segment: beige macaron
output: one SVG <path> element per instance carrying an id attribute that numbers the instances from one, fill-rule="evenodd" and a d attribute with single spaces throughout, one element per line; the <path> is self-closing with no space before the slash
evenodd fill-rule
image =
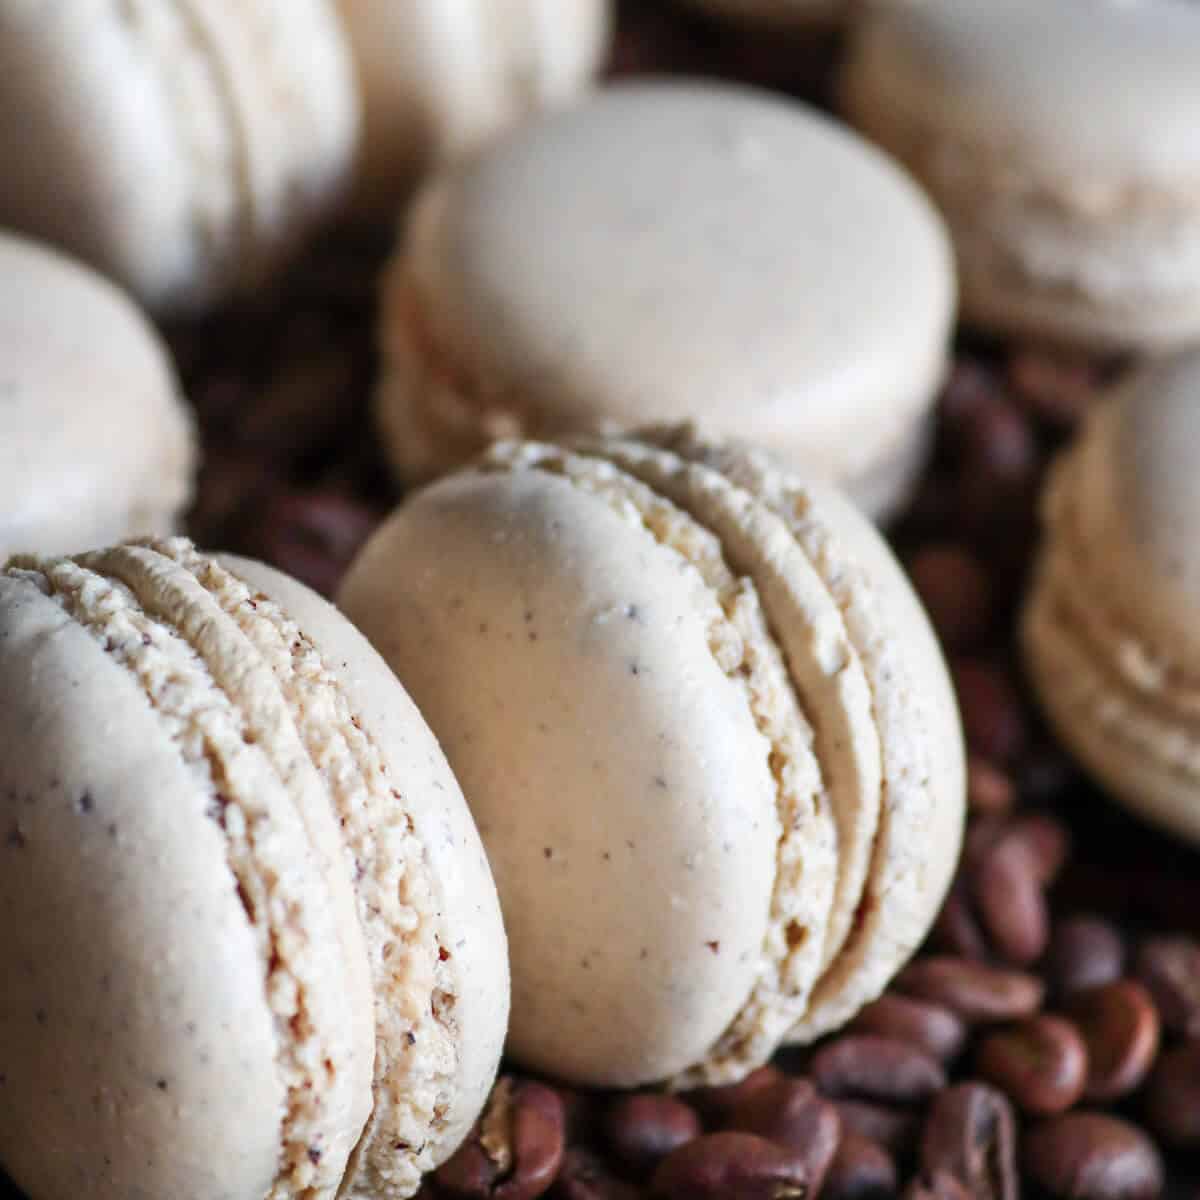
<path id="1" fill-rule="evenodd" d="M 394 676 L 343 616 L 299 584 L 255 562 L 203 557 L 185 540 L 125 545 L 68 559 L 14 558 L 0 575 L 0 859 L 0 956 L 8 966 L 0 1000 L 0 1162 L 38 1200 L 147 1197 L 399 1200 L 456 1147 L 483 1105 L 498 1062 L 509 1005 L 506 948 L 494 886 L 475 828 L 438 744 Z"/>
<path id="2" fill-rule="evenodd" d="M 1064 741 L 1115 797 L 1143 816 L 1193 841 L 1200 839 L 1200 583 L 1200 355 L 1194 352 L 1147 368 L 1095 411 L 1075 444 L 1055 465 L 1044 503 L 1045 541 L 1024 623 L 1024 646 L 1030 675 L 1049 716 Z"/>
<path id="3" fill-rule="evenodd" d="M 867 145 L 814 110 L 762 92 L 716 83 L 661 81 L 614 86 L 568 111 L 536 122 L 426 186 L 387 276 L 380 333 L 384 368 L 376 405 L 386 448 L 401 475 L 419 479 L 449 468 L 497 437 L 607 431 L 653 422 L 693 420 L 710 434 L 751 438 L 785 462 L 813 468 L 839 481 L 873 514 L 889 513 L 903 498 L 924 456 L 930 407 L 942 377 L 955 297 L 951 250 L 938 216 L 905 174 Z"/>
<path id="4" fill-rule="evenodd" d="M 940 205 L 952 228 L 959 261 L 965 318 L 984 327 L 1095 346 L 1163 348 L 1200 338 L 1200 6 L 1186 0 L 1126 3 L 1113 0 L 925 0 L 871 5 L 853 38 L 841 86 L 845 108 L 854 123 L 911 167 Z"/>
<path id="5" fill-rule="evenodd" d="M 191 426 L 167 352 L 151 325 L 117 288 L 82 266 L 36 243 L 0 233 L 0 562 L 16 551 L 59 553 L 105 545 L 128 536 L 171 532 L 191 495 L 196 458 Z"/>
<path id="6" fill-rule="evenodd" d="M 350 55 L 332 0 L 85 0 L 48 4 L 38 0 L 0 0 L 0 223 L 59 244 L 120 281 L 158 312 L 210 306 L 236 288 L 256 285 L 334 199 L 349 174 L 358 133 L 359 101 Z"/>
<path id="7" fill-rule="evenodd" d="M 855 6 L 857 0 L 685 0 L 688 5 L 720 18 L 766 29 L 790 30 L 833 25 L 842 22 Z"/>
<path id="8" fill-rule="evenodd" d="M 385 0 L 338 0 L 355 54 L 364 95 L 365 130 L 360 162 L 361 190 L 368 205 L 393 205 L 405 195 L 421 170 L 436 160 L 468 153 L 495 134 L 541 108 L 562 104 L 576 97 L 592 80 L 606 56 L 613 24 L 611 0 Z"/>
<path id="9" fill-rule="evenodd" d="M 515 992 L 508 1050 L 515 1061 L 588 1086 L 629 1086 L 663 1079 L 682 1086 L 735 1081 L 766 1060 L 783 1040 L 810 1040 L 842 1023 L 880 991 L 921 940 L 942 900 L 957 856 L 963 810 L 963 763 L 958 718 L 940 652 L 898 565 L 868 521 L 826 484 L 801 480 L 748 450 L 712 448 L 677 430 L 637 440 L 598 439 L 566 449 L 542 443 L 500 443 L 479 463 L 416 494 L 399 508 L 351 567 L 340 602 L 398 672 L 438 734 L 469 799 L 495 872 L 510 938 Z"/>

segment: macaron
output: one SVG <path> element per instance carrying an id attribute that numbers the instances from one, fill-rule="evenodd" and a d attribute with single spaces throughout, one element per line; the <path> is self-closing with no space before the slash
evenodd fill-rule
<path id="1" fill-rule="evenodd" d="M 694 419 L 707 434 L 753 440 L 788 464 L 817 469 L 843 484 L 871 513 L 887 514 L 902 501 L 925 454 L 930 408 L 943 376 L 955 296 L 951 249 L 938 215 L 906 175 L 863 141 L 810 108 L 755 90 L 716 83 L 659 81 L 612 86 L 573 108 L 530 125 L 426 186 L 387 274 L 380 333 L 383 365 L 376 406 L 384 444 L 401 476 L 418 480 L 448 469 L 495 438 L 597 432 Z"/>
<path id="2" fill-rule="evenodd" d="M 365 128 L 360 160 L 361 191 L 367 205 L 392 205 L 404 198 L 421 170 L 440 159 L 462 155 L 535 111 L 572 100 L 585 89 L 605 60 L 613 24 L 612 0 L 374 0 L 337 0 L 354 50 L 364 96 Z"/>
<path id="3" fill-rule="evenodd" d="M 59 553 L 105 545 L 130 535 L 170 533 L 190 498 L 196 461 L 191 422 L 166 350 L 152 326 L 120 290 L 85 267 L 34 242 L 0 233 L 0 562 L 16 551 Z"/>
<path id="4" fill-rule="evenodd" d="M 0 159 L 6 164 L 0 184 L 0 223 L 60 245 L 121 282 L 158 313 L 205 308 L 237 289 L 257 285 L 336 197 L 351 168 L 358 130 L 359 100 L 348 46 L 331 0 L 167 0 L 114 3 L 86 0 L 47 5 L 36 0 L 0 0 Z"/>
<path id="5" fill-rule="evenodd" d="M 855 0 L 686 0 L 690 6 L 720 18 L 762 28 L 786 30 L 831 25 L 842 22 L 853 6 Z"/>
<path id="6" fill-rule="evenodd" d="M 953 232 L 962 282 L 964 318 L 980 327 L 1092 347 L 1161 349 L 1200 339 L 1200 76 L 1200 7 L 1185 0 L 1133 3 L 1062 0 L 1050 5 L 1033 0 L 924 0 L 868 6 L 852 37 L 842 81 L 843 107 L 856 125 L 907 164 L 935 197 Z"/>
<path id="7" fill-rule="evenodd" d="M 435 483 L 404 502 L 353 563 L 339 600 L 404 681 L 439 737 L 468 797 L 496 875 L 510 940 L 514 997 L 507 1053 L 517 1062 L 585 1086 L 632 1086 L 665 1079 L 676 1087 L 733 1082 L 766 1060 L 784 1040 L 809 1041 L 838 1026 L 879 992 L 922 939 L 940 905 L 958 854 L 964 790 L 960 725 L 940 650 L 901 570 L 868 520 L 826 483 L 785 471 L 755 451 L 703 444 L 685 429 L 633 439 L 593 439 L 567 449 L 543 443 L 500 443 L 478 464 Z"/>
<path id="8" fill-rule="evenodd" d="M 1200 354 L 1195 351 L 1145 367 L 1093 412 L 1076 441 L 1055 464 L 1043 501 L 1044 542 L 1023 624 L 1023 644 L 1030 677 L 1048 715 L 1062 739 L 1112 796 L 1136 813 L 1192 841 L 1200 842 L 1200 739 L 1195 728 L 1200 696 L 1200 487 L 1196 466 L 1200 440 Z"/>
<path id="9" fill-rule="evenodd" d="M 406 1198 L 463 1137 L 485 1101 L 499 1058 L 509 1001 L 505 939 L 489 867 L 461 794 L 436 741 L 396 679 L 345 618 L 304 586 L 256 562 L 204 557 L 183 539 L 122 545 L 70 558 L 16 558 L 0 574 L 0 873 L 0 956 L 7 965 L 0 1008 L 0 1162 L 38 1200 L 145 1197 Z"/>

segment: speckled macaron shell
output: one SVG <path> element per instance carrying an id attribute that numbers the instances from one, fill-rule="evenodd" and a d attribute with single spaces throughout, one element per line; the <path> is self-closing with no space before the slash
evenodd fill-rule
<path id="1" fill-rule="evenodd" d="M 169 533 L 191 495 L 196 457 L 191 426 L 167 352 L 153 328 L 120 291 L 88 269 L 36 243 L 0 233 L 0 562 L 14 552 L 60 553 L 105 545 L 132 535 Z"/>
<path id="2" fill-rule="evenodd" d="M 613 20 L 611 0 L 405 0 L 337 0 L 354 50 L 364 95 L 365 125 L 359 168 L 363 201 L 373 205 L 395 205 L 432 161 L 468 153 L 508 126 L 543 108 L 564 103 L 578 96 L 593 79 L 607 51 Z"/>
<path id="3" fill-rule="evenodd" d="M 1143 369 L 1092 414 L 1076 444 L 1055 465 L 1043 507 L 1047 534 L 1023 628 L 1026 661 L 1039 695 L 1061 736 L 1111 792 L 1135 811 L 1192 840 L 1200 840 L 1200 755 L 1191 731 L 1200 709 L 1200 638 L 1196 633 L 1200 601 L 1200 563 L 1195 548 L 1200 531 L 1200 487 L 1195 478 L 1194 450 L 1200 431 L 1200 357 L 1193 352 Z"/>
<path id="4" fill-rule="evenodd" d="M 1 0 L 0 16 L 0 155 L 7 166 L 0 187 L 0 223 L 55 242 L 111 275 L 159 312 L 204 308 L 236 288 L 258 283 L 316 217 L 326 210 L 348 177 L 358 135 L 359 101 L 350 52 L 331 0 L 172 0 L 115 5 L 98 0 L 48 6 L 35 0 Z"/>
<path id="5" fill-rule="evenodd" d="M 843 21 L 854 5 L 855 0 L 686 0 L 691 7 L 709 12 L 715 16 L 757 27 L 788 30 L 832 25 Z"/>
<path id="6" fill-rule="evenodd" d="M 950 246 L 935 211 L 903 172 L 858 139 L 809 108 L 753 90 L 714 83 L 660 81 L 614 86 L 568 111 L 539 121 L 426 187 L 414 211 L 405 243 L 389 270 L 380 334 L 385 366 L 376 404 L 386 447 L 401 473 L 419 477 L 452 466 L 495 437 L 593 431 L 694 419 L 709 435 L 750 437 L 786 460 L 826 472 L 853 489 L 899 455 L 914 463 L 910 434 L 923 423 L 942 376 L 955 296 Z M 880 512 L 893 507 L 912 478 L 907 471 L 886 495 L 871 494 Z"/>
<path id="7" fill-rule="evenodd" d="M 965 318 L 981 325 L 1100 346 L 1164 348 L 1200 337 L 1200 203 L 1194 186 L 1200 167 L 1200 9 L 1184 0 L 1129 4 L 1108 0 L 1068 0 L 1048 6 L 1033 0 L 924 0 L 920 3 L 869 6 L 853 36 L 841 87 L 845 106 L 854 123 L 909 165 L 943 209 L 953 232 L 959 260 Z"/>

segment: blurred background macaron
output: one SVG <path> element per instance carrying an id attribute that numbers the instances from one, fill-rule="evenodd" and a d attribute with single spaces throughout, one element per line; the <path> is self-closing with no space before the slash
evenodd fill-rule
<path id="1" fill-rule="evenodd" d="M 367 207 L 393 206 L 405 196 L 424 168 L 439 160 L 469 152 L 500 131 L 544 107 L 561 104 L 575 98 L 590 83 L 606 56 L 615 18 L 609 0 L 337 0 L 356 58 L 364 98 L 365 128 L 359 166 L 361 198 Z"/>
<path id="2" fill-rule="evenodd" d="M 841 86 L 845 110 L 854 124 L 910 166 L 948 217 L 958 255 L 965 321 L 1000 332 L 1072 342 L 1095 348 L 1165 348 L 1200 339 L 1200 8 L 1185 0 L 1138 3 L 1019 0 L 926 0 L 868 6 L 852 37 Z"/>
<path id="3" fill-rule="evenodd" d="M 297 240 L 327 211 L 349 178 L 359 130 L 359 98 L 349 49 L 332 0 L 208 0 L 203 4 L 134 0 L 116 5 L 97 0 L 47 5 L 36 0 L 0 0 L 0 222 L 63 247 L 121 282 L 157 313 L 206 308 L 239 289 L 258 286 Z"/>
<path id="4" fill-rule="evenodd" d="M 0 563 L 12 552 L 62 553 L 104 545 L 131 535 L 171 533 L 191 497 L 197 459 L 192 423 L 166 350 L 153 327 L 121 291 L 105 279 L 55 251 L 25 239 L 0 233 Z"/>
<path id="5" fill-rule="evenodd" d="M 569 110 L 529 125 L 426 185 L 387 274 L 380 332 L 383 363 L 376 407 L 386 449 L 402 478 L 425 479 L 466 459 L 494 438 L 614 429 L 690 420 L 715 436 L 742 438 L 838 481 L 873 515 L 887 514 L 903 501 L 925 457 L 931 407 L 942 379 L 956 303 L 950 243 L 935 209 L 902 170 L 863 141 L 810 108 L 750 89 L 712 83 L 659 81 L 613 86 Z"/>
<path id="6" fill-rule="evenodd" d="M 1063 740 L 1112 795 L 1136 812 L 1193 841 L 1200 842 L 1200 474 L 1200 353 L 1193 352 L 1146 367 L 1092 414 L 1073 446 L 1057 461 L 1044 502 L 1045 541 L 1024 620 L 1024 648 L 1029 672 L 1042 702 Z"/>

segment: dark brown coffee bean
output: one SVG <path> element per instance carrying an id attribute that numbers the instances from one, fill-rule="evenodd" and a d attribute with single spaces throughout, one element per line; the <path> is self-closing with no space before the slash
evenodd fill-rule
<path id="1" fill-rule="evenodd" d="M 1087 1078 L 1087 1055 L 1082 1036 L 1070 1022 L 1058 1017 L 1042 1014 L 986 1035 L 980 1042 L 976 1056 L 976 1068 L 981 1076 L 1001 1089 L 1025 1112 L 1036 1115 L 1049 1115 L 1063 1112 L 1077 1102 L 1083 1093 Z"/>
<path id="2" fill-rule="evenodd" d="M 814 1055 L 811 1065 L 813 1079 L 822 1093 L 835 1098 L 856 1098 L 901 1103 L 921 1102 L 946 1085 L 945 1071 L 937 1061 L 920 1049 L 905 1042 L 869 1034 L 846 1034 L 827 1043 Z"/>
<path id="3" fill-rule="evenodd" d="M 739 1083 L 725 1086 L 701 1088 L 684 1094 L 683 1098 L 696 1109 L 712 1125 L 725 1125 L 730 1123 L 734 1113 L 761 1091 L 774 1088 L 787 1077 L 778 1068 L 769 1065 L 754 1070 Z"/>
<path id="4" fill-rule="evenodd" d="M 505 1076 L 496 1083 L 484 1113 L 464 1145 L 433 1174 L 440 1192 L 464 1200 L 533 1200 L 547 1191 L 558 1173 L 565 1149 L 565 1118 L 563 1102 L 553 1089 L 530 1080 L 518 1080 Z"/>
<path id="5" fill-rule="evenodd" d="M 1147 1075 L 1158 1052 L 1160 1027 L 1158 1015 L 1148 991 L 1135 980 L 1123 979 L 1073 994 L 1066 1003 L 1065 1010 L 1084 1038 L 1088 1054 L 1088 1079 L 1084 1095 L 1091 1102 L 1111 1102 L 1128 1094 L 1138 1087 Z"/>
<path id="6" fill-rule="evenodd" d="M 1029 422 L 1017 407 L 1007 401 L 980 406 L 964 427 L 964 464 L 970 473 L 983 476 L 995 487 L 1007 482 L 1023 483 L 1028 481 L 1039 460 L 1038 448 Z"/>
<path id="7" fill-rule="evenodd" d="M 721 1132 L 704 1136 L 678 1149 L 661 1162 L 652 1179 L 652 1193 L 663 1200 L 720 1200 L 736 1196 L 741 1200 L 804 1200 L 808 1193 L 808 1182 L 802 1156 L 752 1134 L 737 1132 Z"/>
<path id="8" fill-rule="evenodd" d="M 929 946 L 941 953 L 961 959 L 980 961 L 988 959 L 988 948 L 981 929 L 972 910 L 965 881 L 960 878 L 951 888 L 936 919 L 930 935 Z"/>
<path id="9" fill-rule="evenodd" d="M 1038 880 L 1044 887 L 1054 882 L 1069 858 L 1071 846 L 1070 833 L 1062 822 L 1048 815 L 1039 813 L 1025 813 L 1014 818 L 1005 830 L 1004 838 L 1015 840 L 1026 847 L 1035 869 Z"/>
<path id="10" fill-rule="evenodd" d="M 843 1135 L 820 1196 L 828 1200 L 881 1200 L 895 1195 L 898 1181 L 895 1162 L 884 1147 L 852 1132 Z"/>
<path id="11" fill-rule="evenodd" d="M 953 674 L 967 740 L 970 749 L 992 762 L 1003 764 L 1011 763 L 1019 756 L 1027 741 L 1025 719 L 1021 703 L 1007 674 L 996 666 L 980 659 L 960 657 L 953 664 Z"/>
<path id="12" fill-rule="evenodd" d="M 548 1195 L 554 1200 L 639 1200 L 640 1194 L 636 1188 L 615 1176 L 597 1155 L 580 1147 L 567 1148 L 559 1174 Z"/>
<path id="13" fill-rule="evenodd" d="M 820 1096 L 809 1079 L 783 1078 L 774 1087 L 761 1089 L 734 1110 L 729 1120 L 730 1127 L 740 1131 L 753 1133 L 797 1152 L 803 1157 L 812 1195 L 818 1194 L 837 1148 L 841 1132 L 840 1118 L 834 1106 Z"/>
<path id="14" fill-rule="evenodd" d="M 1102 377 L 1093 356 L 1040 348 L 1017 348 L 1010 357 L 1007 366 L 1007 378 L 1013 392 L 1032 415 L 1059 429 L 1070 429 L 1078 422 L 1099 394 Z"/>
<path id="15" fill-rule="evenodd" d="M 943 644 L 953 649 L 968 649 L 985 637 L 990 623 L 990 599 L 988 578 L 979 561 L 964 546 L 953 544 L 933 544 L 922 547 L 909 563 L 909 572 L 913 583 Z"/>
<path id="16" fill-rule="evenodd" d="M 1053 927 L 1043 970 L 1052 992 L 1059 997 L 1066 997 L 1075 992 L 1113 982 L 1123 974 L 1125 963 L 1125 946 L 1120 934 L 1112 924 L 1098 917 L 1083 915 L 1061 920 Z"/>
<path id="17" fill-rule="evenodd" d="M 895 1155 L 906 1155 L 915 1145 L 921 1129 L 921 1118 L 915 1110 L 853 1100 L 836 1100 L 835 1104 L 843 1131 L 850 1131 L 882 1145 Z"/>
<path id="18" fill-rule="evenodd" d="M 1049 939 L 1049 912 L 1040 877 L 1041 865 L 1028 841 L 1014 831 L 1001 836 L 982 857 L 978 866 L 972 873 L 973 895 L 985 929 L 999 955 L 1016 965 L 1029 965 L 1042 956 Z"/>
<path id="19" fill-rule="evenodd" d="M 607 1142 L 618 1160 L 631 1173 L 639 1176 L 651 1173 L 660 1160 L 680 1146 L 700 1136 L 703 1131 L 697 1112 L 678 1098 L 662 1094 L 644 1093 L 625 1096 L 615 1100 L 606 1113 L 604 1127 Z"/>
<path id="20" fill-rule="evenodd" d="M 969 1022 L 990 1022 L 1015 1020 L 1034 1014 L 1041 1005 L 1044 988 L 1037 978 L 1022 972 L 994 968 L 981 963 L 946 957 L 930 956 L 916 959 L 901 972 L 896 981 L 897 991 L 946 1006 Z"/>
<path id="21" fill-rule="evenodd" d="M 1155 1003 L 1164 1026 L 1168 1031 L 1187 1037 L 1200 1037 L 1200 944 L 1188 937 L 1158 937 L 1147 940 L 1141 947 L 1135 959 L 1134 973 L 1147 988 Z"/>
<path id="22" fill-rule="evenodd" d="M 966 1028 L 961 1018 L 946 1007 L 889 991 L 859 1012 L 849 1028 L 853 1032 L 872 1034 L 912 1044 L 940 1062 L 948 1063 L 960 1053 L 966 1041 Z"/>
<path id="23" fill-rule="evenodd" d="M 960 357 L 955 360 L 939 401 L 939 412 L 952 439 L 958 443 L 963 438 L 969 425 L 984 408 L 1004 403 L 1004 390 L 996 371 L 991 367 L 964 357 Z"/>
<path id="24" fill-rule="evenodd" d="M 968 762 L 967 787 L 969 808 L 972 814 L 991 816 L 1005 816 L 1012 810 L 1016 799 L 1016 789 L 1010 777 L 998 767 L 977 755 L 970 755 Z"/>
<path id="25" fill-rule="evenodd" d="M 1165 1142 L 1174 1147 L 1190 1150 L 1200 1149 L 1200 1040 L 1184 1044 L 1164 1053 L 1158 1060 L 1151 1073 L 1145 1095 L 1147 1119 L 1153 1131 Z"/>
<path id="26" fill-rule="evenodd" d="M 1022 1139 L 1022 1160 L 1026 1171 L 1049 1195 L 1077 1200 L 1151 1200 L 1160 1193 L 1163 1183 L 1163 1165 L 1157 1150 L 1143 1132 L 1127 1122 L 1103 1114 L 1079 1112 L 1052 1118 L 1034 1127 Z"/>
<path id="27" fill-rule="evenodd" d="M 952 1174 L 944 1169 L 930 1173 L 923 1173 L 913 1180 L 903 1194 L 903 1200 L 973 1200 L 971 1192 Z"/>
<path id="28" fill-rule="evenodd" d="M 1016 1152 L 1015 1120 L 1011 1106 L 1003 1094 L 986 1084 L 971 1082 L 949 1088 L 934 1099 L 926 1122 L 920 1153 L 921 1167 L 928 1173 L 947 1171 L 956 1178 L 979 1200 L 1016 1200 L 1019 1191 Z"/>

